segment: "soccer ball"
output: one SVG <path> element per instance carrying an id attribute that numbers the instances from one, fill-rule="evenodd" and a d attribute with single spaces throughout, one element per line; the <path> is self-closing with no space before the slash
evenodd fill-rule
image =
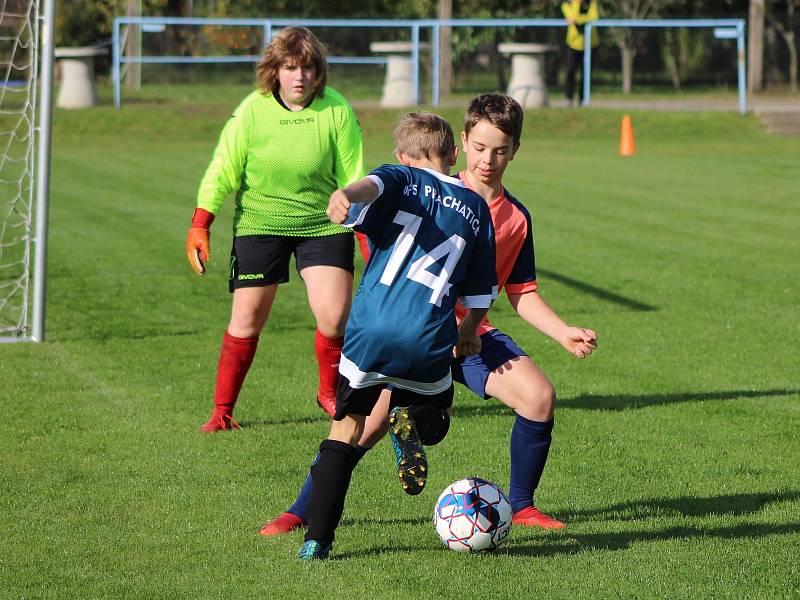
<path id="1" fill-rule="evenodd" d="M 437 533 L 445 546 L 459 552 L 487 552 L 495 550 L 506 538 L 510 532 L 512 515 L 511 506 L 505 493 L 493 483 L 478 477 L 468 477 L 450 484 L 441 494 L 436 502 L 434 512 L 434 523 Z"/>

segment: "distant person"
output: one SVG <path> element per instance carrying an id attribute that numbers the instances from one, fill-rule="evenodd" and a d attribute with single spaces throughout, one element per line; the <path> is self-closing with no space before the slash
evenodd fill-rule
<path id="1" fill-rule="evenodd" d="M 596 0 L 571 0 L 562 3 L 561 10 L 567 22 L 566 42 L 567 46 L 567 68 L 565 82 L 565 94 L 568 106 L 573 106 L 575 101 L 575 88 L 577 71 L 581 71 L 581 81 L 578 90 L 579 104 L 583 99 L 583 67 L 585 43 L 584 23 L 599 20 L 599 12 Z M 599 43 L 598 31 L 592 30 L 591 48 L 596 47 Z"/>
<path id="2" fill-rule="evenodd" d="M 397 456 L 398 474 L 405 491 L 413 496 L 423 490 L 427 475 L 427 461 L 423 445 L 439 442 L 447 432 L 453 396 L 451 365 L 453 355 L 475 355 L 482 346 L 476 331 L 496 295 L 495 253 L 492 221 L 487 204 L 458 178 L 448 176 L 457 154 L 452 129 L 444 119 L 431 113 L 411 113 L 402 118 L 395 132 L 397 165 L 382 165 L 365 178 L 331 194 L 328 213 L 333 222 L 348 225 L 366 234 L 371 244 L 371 255 L 360 284 L 346 330 L 334 418 L 328 438 L 321 442 L 318 458 L 310 470 L 312 479 L 307 532 L 299 558 L 306 560 L 327 558 L 340 520 L 353 469 L 360 457 L 356 447 L 368 418 L 388 384 L 392 386 L 390 432 Z M 455 307 L 458 300 L 466 310 L 460 325 L 456 320 Z"/>
<path id="3" fill-rule="evenodd" d="M 235 194 L 229 289 L 233 295 L 231 317 L 223 339 L 218 365 L 213 412 L 200 430 L 207 433 L 239 428 L 232 414 L 241 387 L 253 360 L 261 332 L 269 316 L 278 285 L 289 281 L 290 256 L 294 254 L 298 273 L 305 283 L 309 305 L 316 321 L 315 348 L 319 372 L 317 402 L 332 416 L 344 330 L 351 303 L 354 265 L 354 240 L 352 230 L 330 222 L 325 212 L 331 192 L 363 176 L 362 134 L 355 113 L 341 94 L 327 86 L 327 64 L 322 43 L 305 27 L 287 27 L 271 40 L 256 67 L 257 90 L 245 98 L 224 127 L 211 162 L 201 182 L 186 245 L 189 263 L 201 275 L 210 256 L 209 228 L 228 194 Z"/>

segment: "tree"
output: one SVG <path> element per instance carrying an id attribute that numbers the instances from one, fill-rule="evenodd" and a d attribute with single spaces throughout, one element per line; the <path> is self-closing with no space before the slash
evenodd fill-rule
<path id="1" fill-rule="evenodd" d="M 749 8 L 748 29 L 748 91 L 753 92 L 762 90 L 763 76 L 764 32 L 765 0 L 750 0 Z"/>
<path id="2" fill-rule="evenodd" d="M 797 48 L 795 44 L 795 35 L 793 27 L 794 23 L 794 9 L 800 7 L 800 0 L 785 0 L 785 13 L 784 11 L 785 22 L 783 22 L 774 15 L 773 10 L 767 11 L 766 16 L 770 23 L 780 34 L 787 46 L 789 54 L 789 86 L 792 93 L 798 92 L 798 55 Z M 770 8 L 776 9 L 777 5 Z"/>
<path id="3" fill-rule="evenodd" d="M 706 49 L 702 40 L 696 36 L 692 36 L 686 28 L 666 29 L 664 33 L 664 43 L 662 49 L 662 55 L 670 75 L 674 88 L 677 92 L 681 92 L 681 81 L 686 75 L 695 70 L 702 64 Z"/>
<path id="4" fill-rule="evenodd" d="M 660 11 L 672 5 L 677 4 L 679 0 L 604 0 L 600 7 L 608 8 L 608 16 L 629 19 L 643 19 L 657 17 Z M 623 79 L 623 93 L 629 94 L 632 88 L 634 59 L 636 54 L 636 32 L 631 28 L 622 29 L 612 28 L 611 34 L 620 50 L 621 54 L 621 63 Z"/>
<path id="5" fill-rule="evenodd" d="M 142 51 L 141 26 L 137 25 L 128 25 L 126 29 L 126 53 L 128 57 L 137 57 L 141 55 Z M 127 89 L 139 91 L 141 84 L 141 63 L 134 63 L 126 64 L 125 75 Z M 126 16 L 131 17 L 142 17 L 142 9 L 141 0 L 127 0 L 126 5 Z"/>

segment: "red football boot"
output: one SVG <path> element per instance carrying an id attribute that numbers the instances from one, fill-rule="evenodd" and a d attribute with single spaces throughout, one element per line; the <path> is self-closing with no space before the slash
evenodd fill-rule
<path id="1" fill-rule="evenodd" d="M 516 525 L 536 527 L 540 527 L 546 529 L 560 529 L 566 527 L 566 524 L 543 513 L 532 505 L 514 513 L 512 519 L 512 523 Z"/>
<path id="2" fill-rule="evenodd" d="M 211 418 L 199 428 L 199 431 L 205 433 L 212 433 L 221 431 L 236 430 L 241 428 L 239 424 L 234 420 L 230 414 L 212 414 Z"/>
<path id="3" fill-rule="evenodd" d="M 259 531 L 259 535 L 270 536 L 281 535 L 305 527 L 306 523 L 300 517 L 288 512 L 283 512 L 280 516 L 265 524 Z"/>

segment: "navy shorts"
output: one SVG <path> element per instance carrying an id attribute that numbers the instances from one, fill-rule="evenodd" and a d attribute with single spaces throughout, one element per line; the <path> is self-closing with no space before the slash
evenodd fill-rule
<path id="1" fill-rule="evenodd" d="M 354 237 L 352 233 L 342 233 L 319 237 L 308 237 L 261 235 L 234 237 L 230 261 L 229 288 L 231 292 L 238 288 L 264 286 L 289 282 L 289 258 L 294 254 L 298 273 L 308 266 L 333 266 L 341 268 L 353 274 L 354 270 Z"/>
<path id="2" fill-rule="evenodd" d="M 482 398 L 487 399 L 491 397 L 485 391 L 486 382 L 490 373 L 512 359 L 521 356 L 529 356 L 514 342 L 511 337 L 497 329 L 495 329 L 481 335 L 482 347 L 480 354 L 467 357 L 461 357 L 453 361 L 452 368 L 452 376 L 454 380 L 469 388 L 476 394 Z"/>

